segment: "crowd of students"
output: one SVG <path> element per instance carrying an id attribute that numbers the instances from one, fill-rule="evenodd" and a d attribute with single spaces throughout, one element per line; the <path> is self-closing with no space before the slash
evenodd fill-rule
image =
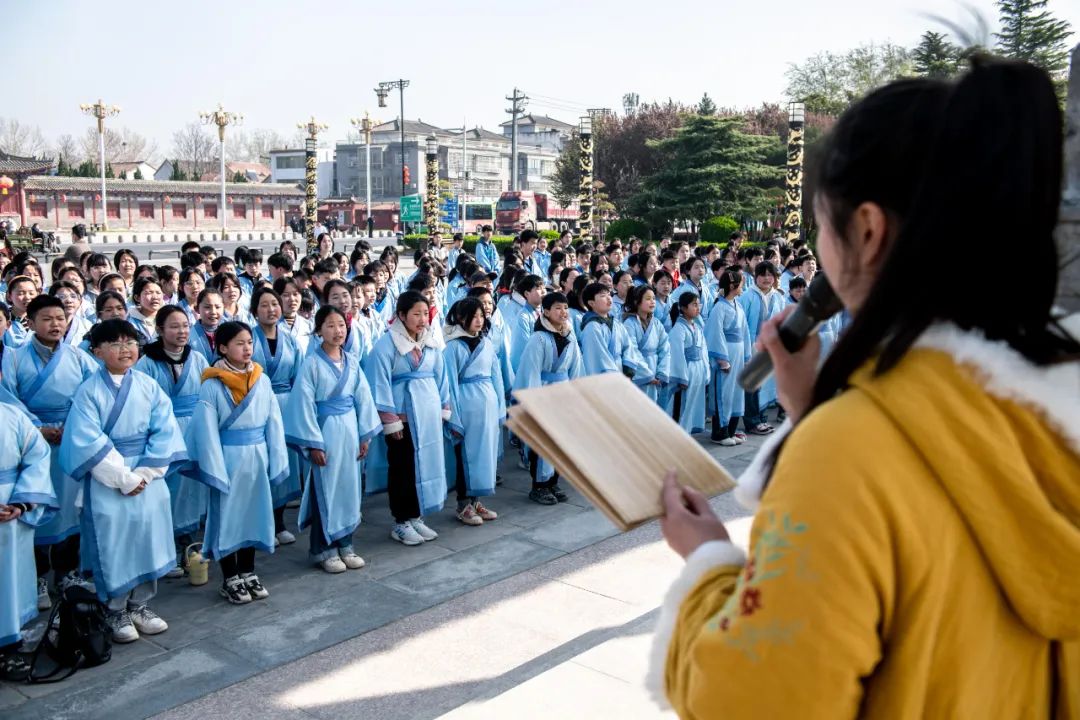
<path id="1" fill-rule="evenodd" d="M 192 242 L 183 247 L 178 268 L 141 265 L 130 250 L 53 261 L 46 275 L 31 254 L 2 254 L 0 417 L 13 439 L 0 452 L 0 677 L 16 678 L 27 670 L 16 652 L 22 626 L 72 584 L 92 588 L 106 606 L 114 640 L 125 643 L 169 627 L 149 606 L 161 577 L 182 577 L 182 553 L 201 533 L 204 555 L 217 561 L 222 571 L 221 596 L 239 605 L 270 596 L 256 572 L 256 554 L 297 540 L 284 521 L 285 506 L 299 502 L 298 529 L 309 528 L 310 559 L 330 574 L 361 568 L 365 562 L 352 546 L 364 493 L 388 492 L 393 540 L 412 547 L 439 537 L 423 518 L 442 509 L 452 487 L 459 521 L 476 527 L 499 517 L 487 504 L 499 484 L 498 465 L 508 445 L 531 475 L 530 501 L 549 506 L 568 500 L 555 469 L 501 427 L 514 390 L 558 383 L 587 374 L 621 371 L 691 433 L 702 432 L 710 418 L 712 440 L 728 446 L 743 442 L 738 417 L 748 433 L 771 433 L 764 412 L 777 403 L 774 388 L 745 395 L 733 382 L 764 320 L 799 299 L 817 268 L 805 245 L 744 248 L 738 232 L 726 248 L 678 243 L 614 242 L 601 249 L 564 233 L 552 246 L 527 229 L 500 255 L 486 226 L 472 254 L 456 235 L 447 250 L 438 239 L 414 253 L 415 273 L 401 273 L 395 247 L 376 251 L 362 239 L 345 255 L 323 234 L 316 253 L 302 259 L 289 241 L 264 261 L 261 250 L 238 247 L 232 259 Z M 826 347 L 839 328 L 831 323 L 821 330 Z"/>

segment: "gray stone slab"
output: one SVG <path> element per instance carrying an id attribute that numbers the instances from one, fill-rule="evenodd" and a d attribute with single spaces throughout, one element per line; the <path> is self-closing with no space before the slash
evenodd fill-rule
<path id="1" fill-rule="evenodd" d="M 439 559 L 383 578 L 381 582 L 392 588 L 436 602 L 461 594 L 542 564 L 564 554 L 560 551 L 533 543 L 515 536 L 509 536 L 494 542 L 467 549 L 446 558 Z"/>
<path id="2" fill-rule="evenodd" d="M 580 513 L 572 514 L 537 526 L 522 534 L 523 538 L 535 543 L 567 552 L 574 551 L 618 534 L 619 530 L 598 511 L 590 509 Z"/>
<path id="3" fill-rule="evenodd" d="M 433 543 L 446 549 L 458 551 L 495 541 L 507 535 L 522 532 L 522 527 L 503 521 L 502 506 L 498 497 L 490 498 L 491 509 L 499 513 L 497 520 L 485 522 L 482 526 L 467 526 L 456 519 L 456 509 L 450 508 L 439 515 L 440 522 L 438 526 L 439 538 Z"/>
<path id="4" fill-rule="evenodd" d="M 65 690 L 25 704 L 11 712 L 5 712 L 5 720 L 111 720 L 146 717 L 232 684 L 253 674 L 257 669 L 244 658 L 222 647 L 212 640 L 207 639 L 174 652 L 162 654 L 131 665 L 121 677 L 101 675 L 99 680 L 77 687 L 61 683 Z M 76 674 L 71 680 L 93 673 L 88 670 Z"/>
<path id="5" fill-rule="evenodd" d="M 18 706 L 27 701 L 27 697 L 16 690 L 15 686 L 0 682 L 0 709 L 5 717 L 8 711 Z"/>
<path id="6" fill-rule="evenodd" d="M 252 626 L 229 640 L 229 647 L 263 669 L 268 669 L 354 637 L 389 622 L 427 607 L 430 603 L 414 593 L 403 592 L 370 580 L 355 585 L 346 592 L 321 600 L 317 594 L 311 593 L 307 602 L 295 605 L 289 612 L 277 613 L 273 622 Z"/>
<path id="7" fill-rule="evenodd" d="M 131 669 L 165 655 L 165 651 L 159 645 L 144 639 L 125 645 L 113 645 L 112 659 L 107 663 L 94 668 L 81 670 L 62 682 L 50 684 L 20 685 L 17 690 L 28 698 L 36 699 L 70 692 L 96 683 L 113 681 L 117 678 L 125 677 Z"/>

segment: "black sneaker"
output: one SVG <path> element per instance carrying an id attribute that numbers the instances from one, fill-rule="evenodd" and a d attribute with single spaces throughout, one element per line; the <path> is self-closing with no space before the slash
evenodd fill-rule
<path id="1" fill-rule="evenodd" d="M 269 592 L 262 584 L 257 575 L 253 574 L 240 576 L 249 594 L 253 600 L 264 599 L 269 597 Z"/>
<path id="2" fill-rule="evenodd" d="M 0 680 L 11 682 L 22 682 L 26 680 L 30 673 L 30 666 L 22 657 L 17 654 L 13 653 L 5 656 L 0 656 Z"/>
<path id="3" fill-rule="evenodd" d="M 218 592 L 231 603 L 236 605 L 245 604 L 252 602 L 252 598 L 244 581 L 238 575 L 225 580 Z"/>
<path id="4" fill-rule="evenodd" d="M 503 479 L 501 475 L 497 474 L 496 473 L 496 477 L 495 482 L 496 486 L 501 486 L 503 483 Z"/>
<path id="5" fill-rule="evenodd" d="M 567 502 L 569 498 L 567 494 L 556 484 L 548 488 L 550 492 L 556 499 L 560 503 Z"/>
<path id="6" fill-rule="evenodd" d="M 548 488 L 538 488 L 531 490 L 528 497 L 532 501 L 542 505 L 556 505 L 558 501 Z"/>
<path id="7" fill-rule="evenodd" d="M 511 435 L 509 442 L 510 447 L 517 449 L 521 449 L 521 441 L 517 436 Z"/>

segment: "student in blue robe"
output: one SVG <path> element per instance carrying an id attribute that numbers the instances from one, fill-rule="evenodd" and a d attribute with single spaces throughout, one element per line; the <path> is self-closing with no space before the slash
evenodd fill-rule
<path id="1" fill-rule="evenodd" d="M 446 347 L 442 332 L 443 320 L 443 313 L 438 302 L 438 282 L 435 276 L 426 272 L 420 272 L 408 284 L 406 289 L 420 293 L 427 301 L 429 305 L 429 325 L 436 348 L 440 351 Z"/>
<path id="2" fill-rule="evenodd" d="M 501 268 L 501 263 L 499 253 L 493 242 L 491 240 L 493 233 L 491 225 L 484 225 L 481 229 L 481 233 L 475 248 L 475 254 L 477 262 L 485 271 L 498 273 Z"/>
<path id="3" fill-rule="evenodd" d="M 244 295 L 252 299 L 256 284 L 262 281 L 263 251 L 257 248 L 250 248 L 243 252 L 237 262 L 242 265 L 242 272 L 236 276 Z"/>
<path id="4" fill-rule="evenodd" d="M 115 642 L 133 642 L 142 634 L 155 635 L 168 629 L 168 624 L 147 607 L 157 591 L 157 580 L 176 567 L 169 489 L 163 479 L 168 472 L 188 460 L 187 449 L 168 397 L 153 379 L 132 369 L 139 357 L 139 335 L 127 321 L 108 320 L 96 325 L 91 334 L 91 348 L 104 365 L 77 390 L 65 426 L 58 459 L 63 469 L 80 487 L 83 565 L 93 572 L 95 591 L 110 611 L 106 619 Z"/>
<path id="5" fill-rule="evenodd" d="M 573 334 L 566 295 L 556 292 L 545 295 L 542 304 L 542 313 L 523 353 L 514 382 L 514 390 L 536 388 L 578 378 L 585 374 L 579 349 Z M 558 485 L 559 476 L 553 467 L 530 448 L 525 448 L 532 484 L 529 496 L 531 501 L 544 505 L 551 505 L 568 500 L 568 496 Z"/>
<path id="6" fill-rule="evenodd" d="M 689 434 L 701 432 L 705 427 L 706 405 L 705 391 L 710 379 L 710 371 L 707 359 L 707 349 L 703 333 L 698 323 L 700 303 L 697 293 L 688 292 L 682 294 L 671 306 L 672 328 L 669 334 L 670 353 L 669 366 L 669 380 L 672 391 L 668 406 L 672 416 Z"/>
<path id="7" fill-rule="evenodd" d="M 573 336 L 576 342 L 580 344 L 581 332 L 581 323 L 584 316 L 589 310 L 583 303 L 581 298 L 585 287 L 592 283 L 592 279 L 590 275 L 586 273 L 582 273 L 574 281 L 571 293 L 565 295 L 568 301 L 569 314 L 571 322 Z"/>
<path id="8" fill-rule="evenodd" d="M 365 561 L 354 551 L 352 537 L 361 520 L 363 458 L 367 455 L 370 440 L 381 431 L 382 427 L 366 378 L 359 364 L 343 347 L 348 332 L 346 315 L 334 305 L 323 305 L 315 316 L 316 337 L 321 340 L 313 353 L 306 358 L 289 397 L 285 422 L 286 437 L 290 448 L 304 453 L 313 466 L 312 478 L 305 489 L 299 516 L 301 529 L 310 526 L 310 559 L 330 574 L 363 567 Z"/>
<path id="9" fill-rule="evenodd" d="M 652 277 L 652 284 L 655 290 L 656 305 L 655 314 L 663 325 L 666 332 L 671 330 L 671 295 L 673 291 L 673 278 L 667 270 L 661 269 L 655 272 Z"/>
<path id="10" fill-rule="evenodd" d="M 274 552 L 274 530 L 272 488 L 287 479 L 289 468 L 281 412 L 270 382 L 259 365 L 252 362 L 253 340 L 250 329 L 242 323 L 225 322 L 216 330 L 215 339 L 219 360 L 204 372 L 198 403 L 187 434 L 194 465 L 185 469 L 210 487 L 203 554 L 220 562 L 224 580 L 219 592 L 232 604 L 242 604 L 268 597 L 269 593 L 255 573 L 255 549 Z"/>
<path id="11" fill-rule="evenodd" d="M 407 545 L 415 545 L 438 538 L 437 533 L 428 527 L 421 516 L 441 510 L 447 493 L 443 439 L 443 424 L 450 416 L 448 386 L 440 347 L 429 324 L 429 304 L 424 295 L 407 290 L 398 299 L 395 318 L 388 332 L 377 341 L 371 353 L 364 361 L 364 369 L 383 426 L 385 469 L 368 466 L 368 482 L 371 489 L 388 488 L 391 513 L 395 522 L 390 534 L 392 539 Z"/>
<path id="12" fill-rule="evenodd" d="M 19 683 L 30 673 L 28 664 L 17 655 L 21 645 L 21 629 L 38 614 L 34 552 L 35 527 L 41 524 L 57 507 L 49 470 L 49 446 L 24 411 L 13 405 L 0 402 L 0 424 L 5 430 L 5 442 L 0 443 L 0 566 L 0 680 Z"/>
<path id="13" fill-rule="evenodd" d="M 616 321 L 621 322 L 624 316 L 624 307 L 629 290 L 634 286 L 633 281 L 633 276 L 628 270 L 617 270 L 612 277 L 613 284 L 612 289 L 612 308 L 611 315 Z"/>
<path id="14" fill-rule="evenodd" d="M 157 339 L 156 314 L 163 305 L 163 294 L 160 284 L 156 278 L 144 278 L 135 281 L 132 298 L 134 306 L 130 309 L 128 320 L 138 331 L 141 344 L 145 345 Z"/>
<path id="15" fill-rule="evenodd" d="M 30 302 L 39 295 L 39 291 L 33 279 L 26 276 L 17 276 L 8 280 L 8 288 L 6 299 L 11 311 L 12 317 L 8 335 L 5 339 L 5 344 L 14 347 L 20 346 L 29 340 L 31 333 L 29 329 L 28 308 Z"/>
<path id="16" fill-rule="evenodd" d="M 282 307 L 282 318 L 280 322 L 284 330 L 293 338 L 298 349 L 302 353 L 306 353 L 308 344 L 313 331 L 313 323 L 311 319 L 300 314 L 303 296 L 302 290 L 298 282 L 292 278 L 280 278 L 274 282 L 273 287 L 281 299 Z"/>
<path id="17" fill-rule="evenodd" d="M 51 285 L 48 294 L 60 300 L 63 305 L 68 324 L 68 328 L 63 339 L 63 343 L 78 345 L 89 330 L 93 323 L 88 319 L 83 311 L 84 300 L 77 286 L 69 281 L 59 280 Z"/>
<path id="18" fill-rule="evenodd" d="M 177 303 L 188 317 L 190 325 L 194 327 L 198 319 L 197 307 L 199 294 L 205 289 L 205 281 L 202 274 L 197 268 L 189 267 L 181 271 L 179 278 L 179 302 Z"/>
<path id="19" fill-rule="evenodd" d="M 122 295 L 114 290 L 105 290 L 98 294 L 94 302 L 95 306 L 95 323 L 110 319 L 117 319 L 128 320 L 128 306 Z M 90 347 L 88 330 L 79 340 L 77 347 L 92 357 Z"/>
<path id="20" fill-rule="evenodd" d="M 501 311 L 509 333 L 509 360 L 512 367 L 516 368 L 539 315 L 542 300 L 545 291 L 543 281 L 538 275 L 526 275 L 515 284 L 513 293 L 509 297 Z"/>
<path id="21" fill-rule="evenodd" d="M 498 517 L 497 513 L 486 507 L 479 498 L 494 495 L 501 442 L 501 426 L 506 414 L 502 374 L 496 348 L 484 332 L 488 320 L 479 299 L 466 297 L 457 302 L 451 309 L 444 332 L 447 342 L 444 359 L 450 395 L 449 446 L 447 450 L 447 472 L 457 493 L 457 518 L 466 525 L 481 525 Z"/>
<path id="22" fill-rule="evenodd" d="M 742 306 L 746 316 L 749 329 L 751 348 L 756 341 L 761 328 L 765 322 L 783 309 L 783 295 L 775 290 L 778 278 L 775 267 L 767 261 L 762 261 L 756 264 L 754 272 L 754 283 L 743 292 L 738 301 Z M 767 423 L 765 412 L 777 400 L 775 381 L 770 378 L 755 392 L 745 392 L 745 412 L 743 420 L 747 433 L 763 435 L 773 432 L 773 426 Z"/>
<path id="23" fill-rule="evenodd" d="M 693 257 L 683 263 L 680 269 L 682 280 L 669 297 L 669 312 L 678 305 L 678 297 L 687 292 L 694 293 L 698 297 L 701 310 L 696 320 L 699 329 L 703 329 L 709 310 L 714 300 L 712 293 L 704 280 L 706 273 L 706 267 L 703 258 Z"/>
<path id="24" fill-rule="evenodd" d="M 246 301 L 242 287 L 236 275 L 230 272 L 220 272 L 211 279 L 209 285 L 220 292 L 223 303 L 223 321 L 239 321 L 253 327 L 255 321 L 246 305 Z"/>
<path id="25" fill-rule="evenodd" d="M 666 403 L 669 363 L 669 345 L 667 333 L 659 319 L 655 318 L 655 293 L 650 285 L 638 285 L 629 291 L 624 305 L 625 315 L 623 323 L 631 343 L 636 349 L 644 365 L 636 370 L 632 378 L 635 384 L 653 400 L 663 407 Z"/>
<path id="26" fill-rule="evenodd" d="M 457 262 L 458 258 L 463 252 L 463 246 L 464 238 L 462 233 L 454 233 L 451 242 L 450 247 L 448 248 L 446 261 L 447 267 L 452 269 L 457 267 Z"/>
<path id="27" fill-rule="evenodd" d="M 331 279 L 324 284 L 321 306 L 331 305 L 337 308 L 348 318 L 352 316 L 353 304 L 352 293 L 347 283 L 343 280 Z M 356 324 L 349 322 L 347 337 L 343 347 L 344 351 L 351 355 L 359 366 L 367 354 L 366 338 Z M 320 345 L 319 341 L 313 338 L 308 344 L 305 356 L 310 357 Z"/>
<path id="28" fill-rule="evenodd" d="M 61 589 L 68 583 L 79 583 L 79 522 L 76 501 L 78 487 L 65 475 L 57 458 L 71 401 L 81 383 L 96 372 L 99 366 L 93 358 L 77 348 L 62 342 L 68 325 L 61 301 L 46 295 L 31 300 L 27 312 L 30 334 L 28 341 L 17 348 L 8 348 L 3 354 L 3 368 L 0 380 L 7 391 L 21 402 L 50 446 L 50 475 L 58 502 L 58 511 L 49 520 L 38 527 L 35 536 L 38 577 L 39 604 L 43 610 L 50 606 L 46 577 L 51 568 L 54 572 L 54 587 Z"/>
<path id="29" fill-rule="evenodd" d="M 186 313 L 177 305 L 166 305 L 155 315 L 158 339 L 143 347 L 143 355 L 135 365 L 135 369 L 151 377 L 170 398 L 173 414 L 182 433 L 186 433 L 197 404 L 202 374 L 208 365 L 202 355 L 192 351 L 189 345 L 190 329 Z M 173 468 L 164 476 L 170 494 L 172 521 L 178 561 L 167 577 L 183 577 L 182 553 L 191 544 L 206 515 L 208 491 L 205 485 Z"/>
<path id="30" fill-rule="evenodd" d="M 265 376 L 269 379 L 283 417 L 291 390 L 302 365 L 304 356 L 298 348 L 295 340 L 281 324 L 282 310 L 282 299 L 271 287 L 257 287 L 252 297 L 250 310 L 256 321 L 253 331 L 253 361 L 262 367 Z M 287 503 L 300 498 L 302 491 L 302 479 L 307 476 L 310 467 L 300 451 L 289 447 L 289 475 L 284 481 L 272 488 L 275 525 L 275 539 L 277 544 L 283 545 L 295 542 L 296 538 L 286 527 L 284 513 Z"/>
<path id="31" fill-rule="evenodd" d="M 202 355 L 209 365 L 219 359 L 215 347 L 215 334 L 224 317 L 224 305 L 221 293 L 212 287 L 207 287 L 199 294 L 197 303 L 198 313 L 198 321 L 192 328 L 189 341 L 192 350 Z"/>
<path id="32" fill-rule="evenodd" d="M 743 291 L 744 281 L 743 274 L 736 266 L 722 272 L 718 282 L 718 289 L 721 295 L 715 304 L 706 325 L 705 334 L 713 385 L 713 404 L 709 411 L 712 417 L 711 441 L 729 447 L 740 444 L 746 440 L 737 430 L 738 422 L 745 410 L 745 394 L 737 381 L 738 374 L 749 359 L 752 349 L 745 312 L 738 300 Z"/>
<path id="33" fill-rule="evenodd" d="M 376 295 L 376 284 L 374 279 L 367 275 L 360 275 L 353 282 L 355 286 L 359 287 L 362 297 L 362 303 L 355 314 L 354 321 L 362 330 L 367 340 L 365 355 L 369 352 L 379 337 L 386 332 L 387 328 L 385 320 L 374 307 Z M 357 294 L 354 290 L 354 299 Z"/>
<path id="34" fill-rule="evenodd" d="M 589 310 L 582 318 L 580 339 L 581 353 L 585 374 L 589 375 L 610 372 L 622 373 L 625 367 L 629 374 L 648 373 L 648 368 L 632 343 L 624 325 L 611 316 L 612 296 L 610 289 L 599 283 L 591 283 L 582 292 L 582 301 Z"/>

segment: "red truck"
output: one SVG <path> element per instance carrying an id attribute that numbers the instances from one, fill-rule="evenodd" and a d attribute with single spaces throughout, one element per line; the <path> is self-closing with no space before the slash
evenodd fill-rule
<path id="1" fill-rule="evenodd" d="M 508 191 L 502 193 L 496 205 L 496 228 L 499 233 L 506 234 L 516 233 L 526 229 L 541 230 L 551 230 L 576 229 L 580 211 L 576 200 L 564 209 L 553 196 L 529 191 Z"/>

